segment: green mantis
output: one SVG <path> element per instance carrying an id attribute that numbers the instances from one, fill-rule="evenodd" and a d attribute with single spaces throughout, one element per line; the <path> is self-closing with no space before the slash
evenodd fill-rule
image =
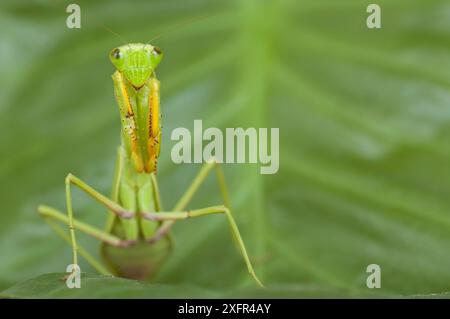
<path id="1" fill-rule="evenodd" d="M 205 164 L 179 201 L 171 211 L 164 211 L 161 204 L 158 184 L 155 176 L 161 141 L 160 83 L 156 77 L 155 71 L 163 56 L 159 48 L 151 45 L 138 43 L 124 45 L 112 50 L 109 57 L 116 70 L 112 76 L 116 101 L 119 107 L 121 122 L 121 145 L 118 150 L 111 198 L 103 195 L 74 175 L 68 174 L 65 181 L 67 215 L 54 208 L 42 205 L 38 209 L 39 213 L 60 236 L 71 244 L 73 252 L 73 264 L 78 265 L 78 253 L 100 273 L 148 281 L 160 267 L 169 254 L 173 245 L 169 232 L 176 221 L 215 214 L 225 215 L 230 227 L 232 235 L 241 253 L 250 274 L 259 286 L 263 286 L 256 275 L 235 221 L 231 213 L 228 192 L 223 173 L 218 163 L 213 160 Z M 98 229 L 74 218 L 71 191 L 72 185 L 77 187 L 108 209 L 110 216 L 105 230 Z M 201 184 L 212 170 L 216 171 L 219 186 L 223 197 L 224 205 L 220 205 L 197 209 L 186 209 Z M 77 243 L 75 231 L 84 233 L 94 237 L 101 241 L 101 255 L 103 262 L 97 260 Z M 68 226 L 69 236 L 61 224 Z"/>

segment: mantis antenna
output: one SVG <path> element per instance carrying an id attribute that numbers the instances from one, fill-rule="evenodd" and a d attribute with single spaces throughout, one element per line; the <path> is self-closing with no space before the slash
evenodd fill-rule
<path id="1" fill-rule="evenodd" d="M 203 19 L 208 18 L 214 15 L 215 14 L 206 14 L 201 16 L 193 17 L 189 18 L 173 25 L 158 34 L 152 38 L 147 42 L 145 43 L 150 43 L 155 40 L 160 38 L 168 33 L 175 31 L 179 29 L 184 26 L 188 25 Z M 129 41 L 127 41 L 118 33 L 114 31 L 110 28 L 102 24 L 101 23 L 101 27 L 112 34 L 116 36 L 125 44 L 129 44 Z"/>
<path id="2" fill-rule="evenodd" d="M 213 14 L 207 14 L 199 16 L 190 18 L 189 18 L 173 25 L 168 28 L 167 30 L 163 31 L 154 37 L 150 39 L 147 43 L 150 43 L 155 40 L 160 38 L 170 32 L 176 31 L 177 30 L 184 26 L 188 25 L 203 19 L 213 16 Z"/>
<path id="3" fill-rule="evenodd" d="M 101 27 L 112 34 L 118 37 L 124 44 L 128 43 L 130 42 L 125 41 L 125 39 L 118 33 L 114 31 L 106 26 L 102 24 L 101 23 Z"/>

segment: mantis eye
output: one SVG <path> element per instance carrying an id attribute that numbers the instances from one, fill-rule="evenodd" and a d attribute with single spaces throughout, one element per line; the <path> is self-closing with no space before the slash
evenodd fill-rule
<path id="1" fill-rule="evenodd" d="M 153 47 L 153 49 L 152 53 L 154 56 L 158 56 L 162 54 L 162 52 L 160 48 L 158 47 Z"/>
<path id="2" fill-rule="evenodd" d="M 120 49 L 117 48 L 115 49 L 111 52 L 111 57 L 118 60 L 118 59 L 122 58 L 122 51 L 121 53 Z"/>

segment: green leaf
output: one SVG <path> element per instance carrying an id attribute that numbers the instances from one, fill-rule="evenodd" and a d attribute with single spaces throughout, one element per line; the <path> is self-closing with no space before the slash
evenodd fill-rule
<path id="1" fill-rule="evenodd" d="M 15 285 L 0 294 L 0 298 L 201 298 L 207 296 L 211 298 L 297 298 L 301 297 L 308 298 L 314 298 L 353 297 L 346 292 L 315 285 L 278 285 L 262 289 L 257 287 L 251 288 L 226 289 L 219 291 L 201 288 L 195 286 L 183 284 L 178 285 L 152 284 L 137 281 L 114 277 L 100 276 L 85 274 L 81 275 L 81 287 L 78 289 L 68 289 L 63 278 L 66 274 L 62 273 L 54 273 L 37 276 L 39 277 Z M 371 295 L 366 293 L 366 297 Z"/>
<path id="2" fill-rule="evenodd" d="M 444 295 L 450 288 L 450 129 L 450 6 L 447 0 L 379 0 L 382 11 L 382 29 L 367 30 L 367 0 L 257 1 L 158 0 L 154 1 L 81 1 L 82 29 L 67 29 L 65 3 L 1 1 L 0 10 L 0 127 L 1 133 L 0 182 L 0 289 L 7 289 L 2 296 L 21 297 L 75 297 L 83 295 L 95 297 L 154 297 L 161 296 L 185 297 L 257 296 L 291 297 Z M 110 75 L 114 70 L 107 57 L 108 51 L 124 42 L 146 42 L 162 34 L 152 42 L 162 48 L 166 56 L 157 71 L 162 86 L 163 140 L 158 176 L 165 208 L 173 205 L 198 171 L 199 165 L 176 165 L 170 160 L 171 132 L 175 127 L 193 128 L 193 120 L 202 118 L 205 127 L 280 127 L 280 169 L 276 175 L 261 175 L 257 164 L 224 165 L 235 215 L 258 274 L 269 288 L 263 292 L 257 291 L 234 247 L 224 218 L 213 217 L 177 223 L 174 230 L 176 250 L 151 285 L 121 279 L 86 276 L 81 291 L 67 291 L 57 279 L 59 275 L 39 275 L 64 271 L 71 258 L 70 248 L 36 214 L 37 205 L 43 203 L 64 209 L 64 176 L 71 171 L 104 194 L 109 194 L 120 125 Z M 106 211 L 80 192 L 75 192 L 74 208 L 78 219 L 103 228 Z M 221 203 L 218 189 L 212 176 L 193 201 L 192 208 Z M 375 263 L 382 267 L 382 288 L 372 292 L 366 286 L 366 266 Z M 79 234 L 80 242 L 94 254 L 98 254 L 98 242 Z M 84 262 L 80 266 L 85 273 L 95 272 Z M 106 30 L 104 26 L 120 34 L 120 38 Z"/>

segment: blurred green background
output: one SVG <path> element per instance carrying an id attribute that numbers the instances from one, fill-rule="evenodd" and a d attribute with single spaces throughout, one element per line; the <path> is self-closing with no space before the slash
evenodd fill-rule
<path id="1" fill-rule="evenodd" d="M 263 292 L 254 287 L 232 242 L 224 219 L 213 217 L 176 224 L 174 232 L 177 249 L 151 286 L 118 279 L 98 278 L 89 266 L 83 263 L 82 270 L 90 274 L 82 290 L 69 293 L 53 274 L 9 289 L 10 295 L 73 296 L 200 296 L 204 297 L 229 296 L 318 297 L 430 295 L 450 291 L 450 2 L 446 0 L 376 0 L 382 9 L 382 30 L 368 30 L 366 7 L 371 1 L 348 0 L 212 1 L 201 0 L 145 1 L 76 1 L 81 7 L 82 29 L 67 29 L 65 8 L 70 1 L 1 1 L 0 8 L 0 290 L 45 273 L 63 272 L 71 258 L 70 248 L 37 216 L 36 208 L 41 202 L 64 209 L 64 176 L 71 171 L 107 195 L 110 191 L 116 146 L 119 142 L 119 117 L 110 76 L 114 70 L 107 57 L 109 50 L 126 42 L 146 42 L 162 32 L 163 36 L 153 42 L 164 50 L 165 58 L 157 72 L 162 85 L 163 141 L 158 175 L 166 207 L 173 205 L 201 166 L 192 164 L 174 165 L 170 159 L 170 132 L 177 127 L 193 128 L 193 119 L 203 119 L 204 127 L 280 127 L 280 171 L 274 175 L 259 175 L 259 165 L 225 165 L 238 224 L 258 272 L 269 288 Z M 102 227 L 106 215 L 104 209 L 82 194 L 75 191 L 75 210 L 80 219 Z M 196 207 L 220 203 L 220 195 L 212 177 L 191 204 Z M 373 263 L 382 266 L 382 288 L 375 291 L 366 288 L 366 266 Z M 81 241 L 95 254 L 99 243 L 79 235 Z M 105 30 L 104 26 L 118 32 L 124 40 Z"/>

